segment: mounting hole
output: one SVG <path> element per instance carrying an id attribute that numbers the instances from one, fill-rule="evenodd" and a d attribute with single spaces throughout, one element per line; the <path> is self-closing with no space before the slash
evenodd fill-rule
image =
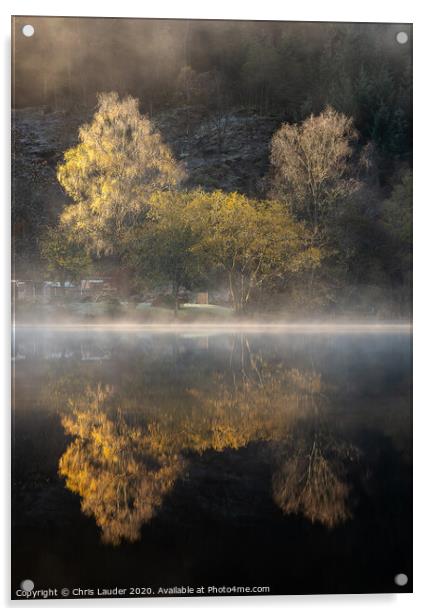
<path id="1" fill-rule="evenodd" d="M 400 573 L 396 575 L 394 579 L 396 585 L 401 586 L 405 586 L 408 582 L 408 577 L 407 575 L 403 573 Z"/>
<path id="2" fill-rule="evenodd" d="M 32 37 L 34 34 L 34 28 L 31 24 L 27 24 L 22 27 L 22 32 L 24 36 L 28 37 Z"/>
<path id="3" fill-rule="evenodd" d="M 24 579 L 20 584 L 21 589 L 24 591 L 31 592 L 34 588 L 34 583 L 33 581 L 29 579 Z"/>
<path id="4" fill-rule="evenodd" d="M 406 32 L 402 31 L 396 34 L 396 39 L 398 43 L 402 45 L 407 43 L 409 39 L 408 35 Z"/>

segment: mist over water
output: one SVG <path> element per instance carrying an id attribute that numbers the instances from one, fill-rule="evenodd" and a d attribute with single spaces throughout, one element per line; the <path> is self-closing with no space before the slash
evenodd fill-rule
<path id="1" fill-rule="evenodd" d="M 20 323 L 15 326 L 16 331 L 23 332 L 39 331 L 41 335 L 45 332 L 90 332 L 94 331 L 117 332 L 143 332 L 184 334 L 193 333 L 212 335 L 228 332 L 232 334 L 262 333 L 299 334 L 321 334 L 330 333 L 338 335 L 343 334 L 373 334 L 404 333 L 408 334 L 412 332 L 412 323 L 408 321 L 388 322 L 351 322 L 347 321 L 341 322 L 263 322 L 258 320 L 252 321 L 226 322 L 207 322 L 198 320 L 194 322 L 146 323 L 120 322 L 115 321 L 95 323 L 68 323 L 64 322 L 56 323 Z"/>
<path id="2" fill-rule="evenodd" d="M 411 336 L 407 330 L 349 331 L 322 330 L 226 331 L 187 331 L 92 328 L 17 328 L 15 334 L 14 553 L 13 579 L 20 580 L 25 573 L 48 585 L 142 584 L 218 584 L 232 578 L 239 584 L 271 583 L 271 592 L 351 592 L 393 590 L 393 576 L 400 571 L 411 573 L 410 541 L 404 530 L 411 516 Z M 353 554 L 362 554 L 369 564 L 365 570 Z M 317 571 L 307 566 L 312 558 Z"/>

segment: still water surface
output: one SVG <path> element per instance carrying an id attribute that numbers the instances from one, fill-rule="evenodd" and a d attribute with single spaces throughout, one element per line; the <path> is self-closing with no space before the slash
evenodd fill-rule
<path id="1" fill-rule="evenodd" d="M 17 329 L 14 347 L 13 528 L 13 590 L 25 579 L 33 579 L 37 587 L 153 586 L 206 585 L 270 586 L 271 593 L 382 592 L 411 591 L 411 584 L 397 589 L 393 576 L 404 572 L 412 579 L 411 337 L 409 331 L 384 333 L 228 333 L 216 334 L 41 330 Z"/>

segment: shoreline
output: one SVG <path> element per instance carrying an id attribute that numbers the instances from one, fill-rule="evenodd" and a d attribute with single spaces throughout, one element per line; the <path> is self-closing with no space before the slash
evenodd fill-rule
<path id="1" fill-rule="evenodd" d="M 28 330 L 73 331 L 92 331 L 133 332 L 137 331 L 167 333 L 210 332 L 226 332 L 287 333 L 386 333 L 394 332 L 411 333 L 413 329 L 412 321 L 386 322 L 321 322 L 317 323 L 303 322 L 291 322 L 287 323 L 279 322 L 270 323 L 257 321 L 255 322 L 223 322 L 157 323 L 110 322 L 88 323 L 16 323 L 12 324 L 12 330 Z"/>

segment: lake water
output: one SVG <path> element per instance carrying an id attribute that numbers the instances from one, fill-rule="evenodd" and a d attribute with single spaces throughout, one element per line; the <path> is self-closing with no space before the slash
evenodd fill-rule
<path id="1" fill-rule="evenodd" d="M 190 586 L 268 587 L 271 594 L 391 592 L 412 591 L 412 415 L 411 382 L 412 353 L 410 332 L 278 332 L 272 333 L 222 332 L 72 331 L 18 328 L 15 335 L 14 356 L 12 591 L 16 591 L 22 579 L 33 579 L 36 588 L 139 587 L 157 594 L 159 587 Z M 410 582 L 404 587 L 395 586 L 394 575 L 406 573 Z"/>

